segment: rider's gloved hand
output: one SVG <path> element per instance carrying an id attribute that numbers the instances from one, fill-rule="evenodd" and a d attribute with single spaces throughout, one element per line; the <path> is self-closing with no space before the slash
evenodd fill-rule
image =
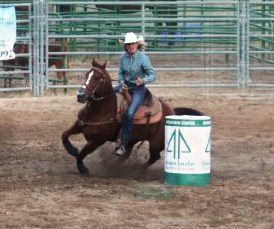
<path id="1" fill-rule="evenodd" d="M 139 77 L 137 77 L 135 81 L 138 86 L 141 85 L 145 84 L 144 83 L 144 82 L 143 78 Z"/>
<path id="2" fill-rule="evenodd" d="M 123 92 L 128 90 L 128 88 L 126 84 L 122 84 L 121 87 L 120 91 Z"/>

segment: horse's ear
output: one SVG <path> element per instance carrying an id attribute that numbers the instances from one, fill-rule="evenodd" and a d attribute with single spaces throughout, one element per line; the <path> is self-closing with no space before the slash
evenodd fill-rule
<path id="1" fill-rule="evenodd" d="M 93 57 L 92 64 L 93 68 L 96 64 L 96 62 L 94 58 Z"/>
<path id="2" fill-rule="evenodd" d="M 104 64 L 102 66 L 104 70 L 106 69 L 106 65 L 107 61 L 105 60 Z"/>

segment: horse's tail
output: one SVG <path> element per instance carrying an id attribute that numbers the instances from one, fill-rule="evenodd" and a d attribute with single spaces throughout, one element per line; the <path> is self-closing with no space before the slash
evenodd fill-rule
<path id="1" fill-rule="evenodd" d="M 177 107 L 173 109 L 173 110 L 176 116 L 177 115 L 189 115 L 198 116 L 202 116 L 205 114 L 200 111 L 190 108 L 181 107 Z"/>

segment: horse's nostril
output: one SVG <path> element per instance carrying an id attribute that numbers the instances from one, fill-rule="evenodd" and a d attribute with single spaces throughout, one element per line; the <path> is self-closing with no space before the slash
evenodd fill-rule
<path id="1" fill-rule="evenodd" d="M 77 97 L 78 102 L 81 102 L 85 100 L 85 94 L 79 93 L 78 92 Z"/>

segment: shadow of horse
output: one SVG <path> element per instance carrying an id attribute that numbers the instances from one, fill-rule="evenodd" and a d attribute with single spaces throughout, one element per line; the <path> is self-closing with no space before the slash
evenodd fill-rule
<path id="1" fill-rule="evenodd" d="M 78 170 L 81 173 L 87 173 L 90 171 L 85 166 L 83 161 L 86 156 L 108 141 L 112 142 L 116 142 L 119 133 L 121 128 L 121 124 L 117 117 L 117 99 L 112 85 L 112 81 L 110 76 L 106 69 L 106 63 L 102 65 L 93 60 L 91 69 L 86 75 L 86 82 L 79 88 L 77 95 L 78 102 L 87 104 L 79 111 L 77 119 L 71 127 L 62 134 L 62 143 L 69 154 L 75 157 Z M 162 109 L 162 115 L 157 123 L 149 124 L 133 124 L 132 135 L 126 150 L 126 154 L 120 157 L 119 161 L 122 162 L 129 157 L 133 147 L 137 142 L 147 140 L 149 143 L 149 152 L 150 156 L 148 161 L 143 165 L 143 169 L 145 169 L 160 159 L 160 152 L 164 150 L 165 126 L 165 117 L 169 115 L 203 115 L 201 112 L 190 108 L 177 108 L 173 109 L 167 104 L 163 100 L 159 99 Z M 79 153 L 77 148 L 72 145 L 69 139 L 71 135 L 82 133 L 87 141 L 87 143 Z"/>

